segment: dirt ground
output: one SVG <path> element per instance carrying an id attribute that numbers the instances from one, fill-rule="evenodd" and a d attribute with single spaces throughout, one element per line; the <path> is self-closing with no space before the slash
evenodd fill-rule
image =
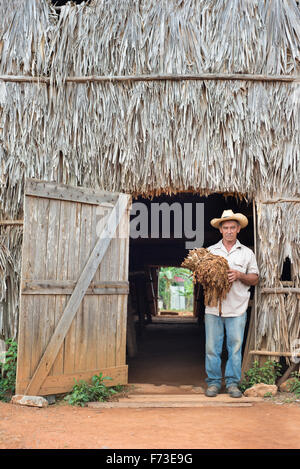
<path id="1" fill-rule="evenodd" d="M 94 409 L 74 407 L 64 404 L 56 404 L 43 409 L 0 403 L 0 449 L 217 449 L 300 449 L 299 431 L 300 425 L 300 406 L 293 404 L 279 404 L 263 402 L 244 408 L 221 407 L 142 409 Z"/>
<path id="2" fill-rule="evenodd" d="M 229 449 L 300 449 L 299 429 L 300 425 L 300 403 L 287 403 L 287 399 L 255 403 L 250 407 L 211 407 L 185 408 L 112 408 L 98 409 L 73 407 L 62 401 L 43 409 L 0 403 L 0 449 L 7 449 Z M 155 324 L 147 326 L 143 339 L 140 343 L 138 357 L 128 360 L 130 383 L 151 383 L 157 385 L 192 385 L 205 387 L 205 377 L 203 359 L 203 332 L 196 324 L 188 323 L 180 324 Z"/>

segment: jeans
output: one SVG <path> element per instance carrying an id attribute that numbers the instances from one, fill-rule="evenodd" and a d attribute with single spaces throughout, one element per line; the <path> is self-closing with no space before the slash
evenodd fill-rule
<path id="1" fill-rule="evenodd" d="M 222 376 L 221 365 L 221 357 L 224 338 L 224 328 L 226 331 L 226 343 L 228 354 L 228 358 L 225 369 L 225 383 L 227 387 L 233 384 L 238 385 L 241 378 L 241 355 L 245 326 L 247 318 L 246 311 L 243 315 L 235 317 L 225 317 L 209 314 L 205 314 L 205 327 L 206 341 L 205 350 L 206 348 L 205 364 L 207 376 L 206 382 L 208 386 L 215 385 L 219 390 L 221 387 Z"/>

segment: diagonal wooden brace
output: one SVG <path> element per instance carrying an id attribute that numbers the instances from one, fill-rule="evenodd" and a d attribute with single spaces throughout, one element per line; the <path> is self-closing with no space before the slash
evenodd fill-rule
<path id="1" fill-rule="evenodd" d="M 116 204 L 110 214 L 106 224 L 77 282 L 72 294 L 62 315 L 59 321 L 52 337 L 32 377 L 26 389 L 25 395 L 37 395 L 51 368 L 79 307 L 82 300 L 96 272 L 98 267 L 106 252 L 127 207 L 131 196 L 120 194 Z"/>

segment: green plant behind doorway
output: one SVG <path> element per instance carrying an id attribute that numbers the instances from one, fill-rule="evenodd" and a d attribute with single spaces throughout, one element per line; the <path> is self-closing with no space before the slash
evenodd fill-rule
<path id="1" fill-rule="evenodd" d="M 193 295 L 194 287 L 192 278 L 191 273 L 189 270 L 179 267 L 161 267 L 159 274 L 159 296 L 163 302 L 163 309 L 169 310 L 171 307 L 171 286 L 178 285 L 178 282 L 176 281 L 176 277 L 181 277 L 184 281 L 183 283 L 184 287 L 184 291 L 182 294 L 186 299 L 186 309 L 193 311 Z"/>

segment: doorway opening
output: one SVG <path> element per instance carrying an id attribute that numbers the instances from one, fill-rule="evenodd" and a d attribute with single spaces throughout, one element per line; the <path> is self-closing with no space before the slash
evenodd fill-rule
<path id="1" fill-rule="evenodd" d="M 190 270 L 181 267 L 167 266 L 163 266 L 159 268 L 158 277 L 158 292 L 157 317 L 169 317 L 188 318 L 193 317 L 193 307 L 194 285 Z"/>
<path id="2" fill-rule="evenodd" d="M 197 284 L 192 286 L 192 305 L 177 308 L 180 297 L 187 298 L 191 286 L 184 281 L 180 265 L 193 247 L 207 247 L 216 243 L 221 239 L 220 232 L 210 225 L 210 219 L 221 216 L 223 210 L 229 209 L 245 214 L 249 221 L 248 226 L 239 233 L 239 241 L 254 250 L 253 204 L 232 194 L 215 193 L 208 196 L 201 196 L 187 192 L 171 195 L 161 195 L 150 200 L 140 197 L 133 201 L 129 255 L 129 280 L 130 290 L 128 301 L 127 350 L 128 378 L 129 383 L 145 383 L 178 386 L 186 385 L 205 386 L 205 336 L 204 319 L 205 307 L 202 287 Z M 248 310 L 248 316 L 243 347 L 245 346 L 249 324 L 254 288 L 250 288 L 251 295 Z M 167 284 L 173 288 L 175 298 L 171 307 L 171 288 L 167 288 L 163 298 L 162 287 Z M 196 238 L 197 246 L 193 246 L 192 235 Z M 223 347 L 224 363 L 227 353 Z M 190 218 L 185 217 L 185 212 L 189 212 Z M 183 226 L 188 220 L 190 227 Z"/>

